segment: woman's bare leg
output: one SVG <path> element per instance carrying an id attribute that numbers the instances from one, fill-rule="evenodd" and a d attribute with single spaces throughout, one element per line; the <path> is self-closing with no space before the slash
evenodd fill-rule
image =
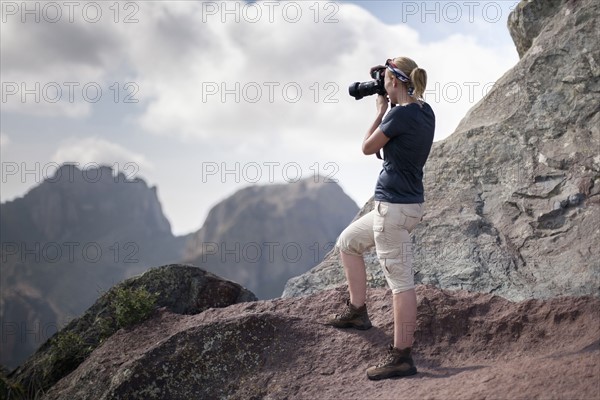
<path id="1" fill-rule="evenodd" d="M 414 289 L 410 289 L 393 295 L 394 323 L 394 347 L 401 349 L 412 347 L 416 325 L 417 305 L 416 294 Z"/>
<path id="2" fill-rule="evenodd" d="M 347 254 L 342 251 L 340 251 L 341 258 L 348 284 L 348 288 L 350 295 L 350 301 L 352 305 L 358 308 L 364 306 L 366 299 L 366 267 L 362 256 Z"/>

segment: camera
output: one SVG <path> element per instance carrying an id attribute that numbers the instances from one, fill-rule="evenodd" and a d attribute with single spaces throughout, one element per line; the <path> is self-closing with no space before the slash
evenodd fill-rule
<path id="1" fill-rule="evenodd" d="M 387 93 L 384 87 L 385 66 L 380 68 L 374 69 L 371 72 L 372 81 L 364 82 L 355 82 L 349 86 L 349 94 L 357 100 L 359 100 L 366 96 L 374 95 L 375 94 L 386 95 Z"/>

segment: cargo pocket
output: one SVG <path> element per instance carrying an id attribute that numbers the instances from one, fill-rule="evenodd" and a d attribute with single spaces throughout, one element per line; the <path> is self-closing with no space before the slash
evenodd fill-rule
<path id="1" fill-rule="evenodd" d="M 403 215 L 405 220 L 404 223 L 404 228 L 410 233 L 422 219 L 423 211 L 422 204 L 416 203 L 414 204 L 407 204 L 403 206 L 400 210 L 401 214 Z"/>
<path id="2" fill-rule="evenodd" d="M 382 267 L 384 271 L 384 276 L 385 274 L 386 279 L 389 279 L 390 270 L 389 269 L 387 263 L 388 265 L 387 259 L 385 258 L 383 258 L 379 260 L 380 264 Z"/>
<path id="3" fill-rule="evenodd" d="M 387 239 L 385 233 L 385 215 L 387 214 L 388 208 L 387 204 L 383 204 L 377 200 L 375 203 L 373 221 L 373 231 L 376 248 L 378 255 L 382 252 L 381 251 L 387 248 Z"/>

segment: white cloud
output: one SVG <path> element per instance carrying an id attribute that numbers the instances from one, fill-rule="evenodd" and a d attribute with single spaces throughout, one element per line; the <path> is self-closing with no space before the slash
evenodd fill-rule
<path id="1" fill-rule="evenodd" d="M 0 146 L 3 150 L 4 149 L 9 145 L 11 141 L 8 135 L 2 132 L 0 134 Z"/>
<path id="2" fill-rule="evenodd" d="M 119 145 L 97 137 L 89 137 L 87 138 L 71 138 L 64 141 L 56 151 L 52 157 L 51 161 L 61 164 L 64 163 L 78 163 L 79 166 L 84 168 L 99 165 L 113 165 L 117 164 L 118 170 L 122 170 L 127 169 L 131 171 L 142 169 L 152 169 L 153 165 L 142 155 L 127 149 Z"/>
<path id="3" fill-rule="evenodd" d="M 234 7 L 231 2 L 141 2 L 134 16 L 140 22 L 131 24 L 113 23 L 114 11 L 103 3 L 105 18 L 93 25 L 78 18 L 71 24 L 64 18 L 57 24 L 20 24 L 10 17 L 3 31 L 2 81 L 33 88 L 39 83 L 42 101 L 21 101 L 20 94 L 10 95 L 4 110 L 36 115 L 90 116 L 94 104 L 83 100 L 81 90 L 86 83 L 98 83 L 105 96 L 113 96 L 110 87 L 119 67 L 128 71 L 139 88 L 138 96 L 145 109 L 138 122 L 148 132 L 186 139 L 215 140 L 229 148 L 249 139 L 261 139 L 270 149 L 272 140 L 296 141 L 300 130 L 303 141 L 332 146 L 368 126 L 373 112 L 372 97 L 357 103 L 346 94 L 350 82 L 368 80 L 368 68 L 392 56 L 406 55 L 416 60 L 429 73 L 428 97 L 438 117 L 436 140 L 449 136 L 468 109 L 482 97 L 484 85 L 493 82 L 516 61 L 516 55 L 478 45 L 475 35 L 454 34 L 432 43 L 422 42 L 418 31 L 405 24 L 385 25 L 363 8 L 353 4 L 339 3 L 332 10 L 327 2 L 291 2 L 296 6 L 285 9 L 284 3 L 257 2 L 253 5 L 237 3 L 238 12 L 226 13 Z M 54 104 L 43 99 L 54 95 L 56 89 L 47 83 L 57 83 L 62 91 L 61 101 Z M 63 82 L 77 82 L 74 102 L 68 101 L 69 88 Z M 301 7 L 301 16 L 296 24 L 289 21 L 297 14 L 297 7 Z M 328 14 L 334 18 L 333 23 L 323 23 Z M 262 16 L 252 23 L 258 9 Z M 298 87 L 302 95 L 295 101 Z M 123 60 L 122 65 L 113 60 Z"/>
<path id="4" fill-rule="evenodd" d="M 150 40 L 128 42 L 131 63 L 137 72 L 140 86 L 148 101 L 148 107 L 140 119 L 141 125 L 150 132 L 221 142 L 224 146 L 232 146 L 248 140 L 261 139 L 269 149 L 273 140 L 294 142 L 300 137 L 307 143 L 318 143 L 325 147 L 335 146 L 367 128 L 374 113 L 373 98 L 364 99 L 357 103 L 346 93 L 350 82 L 368 80 L 368 68 L 393 56 L 406 55 L 416 60 L 429 74 L 429 99 L 438 117 L 437 140 L 449 135 L 469 108 L 485 94 L 484 85 L 492 83 L 514 64 L 517 58 L 479 45 L 474 36 L 450 35 L 435 43 L 421 43 L 417 31 L 405 25 L 384 25 L 362 8 L 348 4 L 340 4 L 336 24 L 314 23 L 311 2 L 302 3 L 302 19 L 296 24 L 287 23 L 280 13 L 274 12 L 275 21 L 271 23 L 265 16 L 256 23 L 249 23 L 242 17 L 239 23 L 221 23 L 218 15 L 207 18 L 196 1 L 174 10 L 164 3 L 152 3 L 154 19 L 140 28 L 140 34 Z M 179 36 L 160 35 L 164 15 L 170 15 L 171 23 L 186 26 L 186 37 L 210 39 L 195 39 L 194 45 L 181 45 Z M 295 103 L 296 88 L 300 88 L 303 96 Z M 157 52 L 166 55 L 155 62 Z M 326 103 L 324 98 L 328 97 L 337 103 Z M 174 54 L 173 48 L 179 48 L 181 53 Z"/>
<path id="5" fill-rule="evenodd" d="M 27 115 L 78 118 L 89 116 L 95 103 L 103 99 L 112 99 L 111 85 L 114 81 L 109 78 L 120 65 L 114 61 L 121 58 L 122 41 L 114 27 L 109 3 L 101 3 L 104 17 L 97 23 L 90 23 L 83 18 L 83 5 L 75 3 L 70 5 L 58 2 L 48 7 L 43 3 L 32 3 L 28 10 L 37 12 L 25 13 L 25 3 L 15 3 L 6 7 L 16 12 L 3 15 L 2 34 L 0 41 L 2 52 L 0 75 L 3 93 L 2 97 L 3 111 Z M 63 14 L 56 24 L 45 20 L 54 18 L 57 8 Z M 73 22 L 69 22 L 69 15 L 72 11 Z M 92 10 L 87 13 L 92 16 Z"/>

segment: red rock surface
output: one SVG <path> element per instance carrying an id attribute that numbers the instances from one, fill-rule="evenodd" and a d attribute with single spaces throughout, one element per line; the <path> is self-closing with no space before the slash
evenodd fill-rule
<path id="1" fill-rule="evenodd" d="M 379 361 L 392 337 L 391 293 L 383 289 L 369 290 L 368 304 L 374 326 L 370 331 L 340 330 L 324 325 L 323 321 L 340 307 L 346 295 L 344 286 L 306 297 L 236 304 L 222 309 L 211 309 L 195 315 L 178 315 L 161 308 L 152 319 L 128 331 L 120 330 L 95 351 L 78 369 L 57 383 L 45 398 L 50 399 L 134 398 L 181 399 L 197 398 L 346 399 L 600 399 L 600 299 L 592 297 L 565 297 L 514 303 L 497 296 L 461 291 L 446 291 L 428 286 L 418 286 L 418 317 L 414 355 L 419 373 L 412 377 L 373 382 L 366 378 L 365 369 Z"/>

